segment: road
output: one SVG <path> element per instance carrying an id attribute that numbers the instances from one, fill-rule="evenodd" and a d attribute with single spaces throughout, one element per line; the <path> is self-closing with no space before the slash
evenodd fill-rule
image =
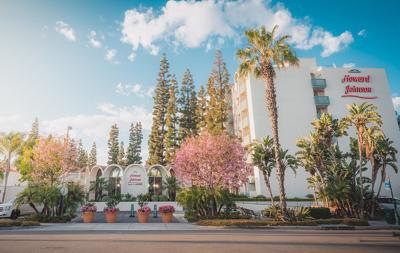
<path id="1" fill-rule="evenodd" d="M 171 252 L 175 253 L 184 252 L 196 253 L 217 252 L 244 252 L 248 253 L 267 252 L 316 252 L 320 253 L 341 252 L 363 253 L 374 252 L 400 252 L 400 237 L 393 237 L 392 231 L 329 231 L 268 229 L 270 230 L 244 230 L 226 229 L 228 230 L 192 231 L 114 231 L 110 232 L 102 231 L 49 231 L 35 232 L 26 230 L 22 231 L 0 231 L 0 253 L 17 252 L 31 253 L 60 252 L 94 252 L 98 253 L 137 252 L 161 252 L 166 253 Z"/>

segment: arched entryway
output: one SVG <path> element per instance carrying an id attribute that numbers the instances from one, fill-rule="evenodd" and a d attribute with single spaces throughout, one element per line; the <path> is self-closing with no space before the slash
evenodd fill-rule
<path id="1" fill-rule="evenodd" d="M 156 167 L 152 167 L 149 171 L 148 175 L 149 179 L 149 193 L 152 195 L 162 195 L 162 176 L 160 168 Z"/>
<path id="2" fill-rule="evenodd" d="M 109 195 L 113 195 L 113 196 L 122 194 L 121 193 L 121 184 L 123 173 L 122 169 L 118 167 L 113 167 L 109 175 L 109 179 L 110 189 Z"/>

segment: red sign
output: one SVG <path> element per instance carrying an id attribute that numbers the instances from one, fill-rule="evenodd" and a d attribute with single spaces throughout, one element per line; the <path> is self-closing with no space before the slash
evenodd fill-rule
<path id="1" fill-rule="evenodd" d="M 365 86 L 348 85 L 346 85 L 345 88 L 344 95 L 341 96 L 344 97 L 353 97 L 365 99 L 375 99 L 378 97 L 376 96 L 372 96 L 367 93 L 372 93 L 372 87 Z M 358 83 L 366 83 L 370 83 L 371 77 L 370 79 L 370 75 L 364 76 L 357 76 L 345 75 L 342 79 L 341 83 Z M 357 72 L 349 72 L 352 73 L 360 73 L 359 71 Z"/>

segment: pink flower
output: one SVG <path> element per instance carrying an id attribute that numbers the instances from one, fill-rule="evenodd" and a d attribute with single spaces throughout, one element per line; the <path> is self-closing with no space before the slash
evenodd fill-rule
<path id="1" fill-rule="evenodd" d="M 137 210 L 137 212 L 139 212 L 145 214 L 150 214 L 151 212 L 150 206 L 149 208 L 146 204 L 145 206 L 142 207 Z"/>
<path id="2" fill-rule="evenodd" d="M 81 212 L 95 212 L 97 211 L 97 207 L 92 203 L 88 203 L 84 205 L 81 208 Z"/>
<path id="3" fill-rule="evenodd" d="M 174 206 L 170 205 L 163 205 L 165 206 L 160 206 L 159 209 L 158 209 L 160 213 L 171 213 L 175 212 Z"/>
<path id="4" fill-rule="evenodd" d="M 115 207 L 106 207 L 102 210 L 105 212 L 114 213 L 118 211 L 119 211 L 119 209 Z"/>

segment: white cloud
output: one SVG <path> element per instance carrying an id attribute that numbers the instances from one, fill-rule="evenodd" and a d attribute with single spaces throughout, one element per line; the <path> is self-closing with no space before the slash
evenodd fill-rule
<path id="1" fill-rule="evenodd" d="M 56 24 L 55 29 L 58 33 L 62 35 L 67 39 L 74 42 L 77 40 L 74 29 L 67 24 L 62 21 L 57 21 Z"/>
<path id="2" fill-rule="evenodd" d="M 119 64 L 119 61 L 116 60 L 117 50 L 115 49 L 108 49 L 110 50 L 106 50 L 105 59 L 110 62 L 114 64 Z"/>
<path id="3" fill-rule="evenodd" d="M 102 45 L 101 41 L 97 39 L 96 34 L 96 32 L 94 31 L 90 31 L 89 36 L 88 34 L 89 43 L 92 47 L 97 48 L 101 48 L 102 46 Z"/>
<path id="4" fill-rule="evenodd" d="M 121 82 L 117 84 L 115 92 L 118 94 L 125 96 L 135 95 L 140 97 L 149 96 L 151 97 L 153 92 L 153 88 L 151 87 L 147 89 L 143 88 L 144 87 L 140 84 L 131 84 L 133 85 L 127 84 L 122 84 Z"/>
<path id="5" fill-rule="evenodd" d="M 361 30 L 356 34 L 361 37 L 366 37 L 367 36 L 367 32 L 366 29 L 363 29 Z"/>
<path id="6" fill-rule="evenodd" d="M 131 52 L 128 57 L 128 60 L 132 62 L 135 60 L 136 56 L 135 52 Z"/>
<path id="7" fill-rule="evenodd" d="M 353 63 L 344 63 L 343 66 L 343 68 L 354 68 L 355 66 L 355 64 Z"/>
<path id="8" fill-rule="evenodd" d="M 400 113 L 400 96 L 396 96 L 392 97 L 392 100 L 395 110 Z"/>
<path id="9" fill-rule="evenodd" d="M 203 47 L 207 50 L 212 49 L 215 43 L 222 44 L 228 39 L 237 42 L 245 28 L 264 25 L 270 30 L 276 23 L 280 28 L 280 32 L 291 35 L 291 42 L 296 48 L 307 50 L 317 46 L 322 46 L 321 56 L 327 57 L 347 47 L 353 40 L 352 33 L 345 31 L 337 36 L 319 27 L 313 27 L 307 18 L 299 19 L 292 16 L 291 12 L 281 4 L 272 5 L 269 1 L 254 0 L 244 1 L 212 1 L 168 1 L 160 11 L 149 8 L 131 9 L 126 11 L 121 30 L 122 34 L 121 41 L 130 45 L 134 53 L 140 46 L 154 55 L 158 54 L 163 41 L 175 46 L 181 46 L 189 48 Z"/>

